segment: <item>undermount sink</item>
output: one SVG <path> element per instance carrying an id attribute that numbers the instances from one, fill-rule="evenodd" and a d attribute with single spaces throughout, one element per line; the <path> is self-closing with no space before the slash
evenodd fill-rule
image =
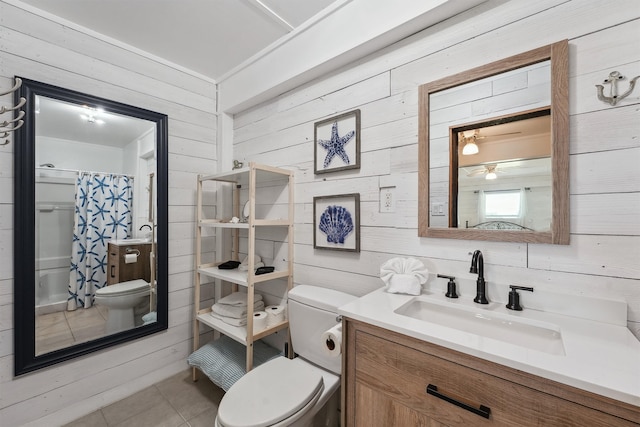
<path id="1" fill-rule="evenodd" d="M 505 314 L 492 312 L 486 309 L 438 303 L 415 298 L 395 310 L 395 313 L 412 318 L 488 338 L 531 349 L 556 355 L 565 355 L 560 328 L 554 325 L 535 320 L 518 318 Z"/>

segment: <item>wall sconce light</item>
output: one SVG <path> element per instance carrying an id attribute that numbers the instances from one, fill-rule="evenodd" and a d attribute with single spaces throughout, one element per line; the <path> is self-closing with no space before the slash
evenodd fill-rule
<path id="1" fill-rule="evenodd" d="M 472 130 L 470 131 L 459 132 L 459 143 L 464 143 L 462 151 L 462 155 L 470 155 L 477 154 L 479 151 L 478 147 L 476 143 L 477 134 L 477 130 Z"/>

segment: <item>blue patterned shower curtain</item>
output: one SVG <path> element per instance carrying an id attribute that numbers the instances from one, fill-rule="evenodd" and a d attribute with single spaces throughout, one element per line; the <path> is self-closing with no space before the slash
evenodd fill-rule
<path id="1" fill-rule="evenodd" d="M 76 184 L 74 225 L 69 285 L 68 310 L 92 307 L 96 290 L 106 286 L 107 276 L 108 250 L 107 245 L 109 240 L 131 238 L 132 219 L 133 179 L 122 175 L 80 172 Z"/>

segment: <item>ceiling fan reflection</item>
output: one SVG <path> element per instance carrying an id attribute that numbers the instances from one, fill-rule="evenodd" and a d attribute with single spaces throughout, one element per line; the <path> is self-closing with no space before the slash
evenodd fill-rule
<path id="1" fill-rule="evenodd" d="M 479 153 L 479 148 L 477 144 L 480 140 L 513 135 L 523 133 L 518 131 L 514 132 L 509 132 L 496 134 L 480 135 L 480 129 L 471 129 L 464 131 L 458 133 L 458 143 L 463 147 L 462 152 L 463 155 L 471 155 Z"/>
<path id="2" fill-rule="evenodd" d="M 504 170 L 498 168 L 498 164 L 489 164 L 481 168 L 470 171 L 467 175 L 469 177 L 477 177 L 484 176 L 485 179 L 490 180 L 496 179 L 498 174 L 502 174 L 509 173 Z"/>

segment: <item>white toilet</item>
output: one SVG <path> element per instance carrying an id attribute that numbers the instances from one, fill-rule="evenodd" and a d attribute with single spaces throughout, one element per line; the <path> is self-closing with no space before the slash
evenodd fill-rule
<path id="1" fill-rule="evenodd" d="M 329 426 L 339 426 L 338 407 L 341 366 L 341 357 L 328 355 L 325 351 L 321 334 L 339 323 L 336 312 L 338 307 L 352 301 L 357 297 L 333 290 L 303 285 L 293 287 L 288 296 L 288 309 L 291 337 L 294 351 L 299 355 L 296 359 L 277 357 L 255 368 L 238 380 L 225 395 L 220 403 L 215 423 L 215 427 L 232 427 Z"/>
<path id="2" fill-rule="evenodd" d="M 142 279 L 135 280 L 118 283 L 98 289 L 95 294 L 95 303 L 109 308 L 106 325 L 106 333 L 110 334 L 125 330 L 131 329 L 135 327 L 134 316 L 134 307 L 141 303 L 150 296 L 150 284 Z"/>

